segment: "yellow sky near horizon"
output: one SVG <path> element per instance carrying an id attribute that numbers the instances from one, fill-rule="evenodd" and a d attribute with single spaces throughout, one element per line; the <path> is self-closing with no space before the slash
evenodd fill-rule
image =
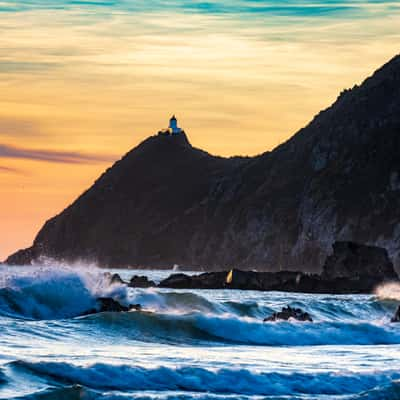
<path id="1" fill-rule="evenodd" d="M 148 136 L 167 126 L 170 115 L 175 113 L 194 146 L 202 148 L 215 155 L 254 155 L 271 149 L 286 140 L 335 100 L 341 90 L 359 83 L 399 51 L 400 15 L 387 15 L 385 19 L 335 20 L 317 23 L 307 20 L 288 26 L 277 18 L 269 25 L 206 15 L 161 14 L 137 15 L 118 13 L 107 18 L 72 10 L 35 10 L 1 14 L 0 26 L 0 260 L 19 248 L 29 246 L 44 221 L 62 210 L 84 190 L 113 162 Z"/>

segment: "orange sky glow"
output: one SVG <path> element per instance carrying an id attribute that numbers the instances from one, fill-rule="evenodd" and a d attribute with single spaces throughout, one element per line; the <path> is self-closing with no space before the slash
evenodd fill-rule
<path id="1" fill-rule="evenodd" d="M 0 14 L 0 260 L 19 248 L 29 246 L 43 223 L 68 205 L 116 160 L 148 136 L 167 126 L 169 118 L 174 112 L 193 145 L 218 155 L 253 155 L 272 149 L 290 137 L 316 114 L 334 101 L 341 90 L 360 82 L 377 68 L 400 51 L 400 13 L 398 7 L 389 13 L 384 5 L 366 3 L 367 12 L 358 18 L 347 18 L 345 13 L 331 18 L 308 16 L 275 16 L 273 21 L 263 18 L 243 18 L 217 13 L 188 13 L 177 10 L 134 13 L 125 9 L 106 14 L 84 9 L 5 9 Z"/>

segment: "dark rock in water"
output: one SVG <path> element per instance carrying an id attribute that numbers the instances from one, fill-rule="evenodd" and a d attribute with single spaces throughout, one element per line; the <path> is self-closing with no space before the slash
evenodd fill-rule
<path id="1" fill-rule="evenodd" d="M 357 241 L 384 246 L 398 268 L 400 263 L 400 57 L 396 56 L 360 85 L 341 93 L 333 105 L 321 112 L 305 127 L 276 149 L 254 157 L 219 158 L 193 147 L 183 138 L 154 136 L 147 139 L 107 170 L 93 185 L 65 210 L 46 222 L 34 240 L 33 247 L 10 256 L 7 262 L 14 264 L 28 264 L 42 255 L 64 261 L 88 260 L 109 266 L 152 266 L 181 265 L 204 266 L 213 270 L 229 269 L 233 265 L 241 269 L 277 271 L 283 269 L 319 273 L 333 242 L 340 240 Z M 312 287 L 321 283 L 312 278 L 307 284 Z M 221 285 L 209 279 L 208 286 Z M 290 279 L 288 285 L 296 284 Z"/>
<path id="2" fill-rule="evenodd" d="M 391 320 L 392 323 L 396 322 L 396 323 L 400 322 L 400 306 L 399 306 L 396 311 L 394 315 Z"/>
<path id="3" fill-rule="evenodd" d="M 310 313 L 305 312 L 302 310 L 298 308 L 293 308 L 289 306 L 285 307 L 280 312 L 276 312 L 274 313 L 270 316 L 264 319 L 264 322 L 267 322 L 281 320 L 288 320 L 292 318 L 296 320 L 306 322 L 304 321 L 312 322 L 314 322 L 309 314 Z"/>
<path id="4" fill-rule="evenodd" d="M 352 242 L 346 242 L 342 241 L 333 243 L 333 254 L 327 257 L 326 261 L 323 267 L 322 279 L 329 280 L 345 278 L 350 279 L 362 279 L 368 277 L 373 277 L 377 283 L 385 281 L 397 280 L 398 278 L 386 249 L 374 246 L 369 246 Z"/>
<path id="5" fill-rule="evenodd" d="M 134 275 L 131 279 L 128 285 L 130 287 L 147 288 L 156 286 L 155 282 L 148 279 L 148 277 L 144 276 L 142 276 Z"/>
<path id="6" fill-rule="evenodd" d="M 267 290 L 302 291 L 306 289 L 312 290 L 320 279 L 316 276 L 309 276 L 300 272 L 284 271 L 274 273 L 267 272 L 244 271 L 236 269 L 230 271 L 210 272 L 190 276 L 182 273 L 174 274 L 160 282 L 159 287 L 178 288 L 207 289 L 230 289 L 253 290 Z"/>
<path id="7" fill-rule="evenodd" d="M 252 290 L 291 290 L 296 291 L 302 279 L 306 275 L 301 272 L 292 271 L 268 272 L 242 271 L 237 269 L 233 269 L 226 274 L 225 279 L 224 286 L 231 289 Z"/>
<path id="8" fill-rule="evenodd" d="M 191 288 L 196 289 L 218 289 L 225 288 L 227 284 L 225 284 L 227 272 L 224 271 L 220 272 L 213 272 L 205 273 L 198 275 L 194 275 L 190 276 L 182 273 L 174 274 L 165 279 L 160 282 L 159 287 L 163 287 L 180 289 L 184 288 L 189 289 Z"/>
<path id="9" fill-rule="evenodd" d="M 327 273 L 321 276 L 314 274 L 308 274 L 298 271 L 263 272 L 245 271 L 234 269 L 230 271 L 211 272 L 190 276 L 182 273 L 174 274 L 160 282 L 159 287 L 164 287 L 182 289 L 229 289 L 275 291 L 315 293 L 335 293 L 339 294 L 362 293 L 371 293 L 378 284 L 388 280 L 397 280 L 397 276 L 384 249 L 352 244 L 348 244 L 350 249 L 357 249 L 356 254 L 339 251 L 338 258 L 332 256 L 325 267 L 325 271 L 335 267 L 333 260 L 340 262 L 355 262 L 355 268 L 349 267 L 350 271 L 346 273 L 332 274 Z M 371 256 L 372 263 L 360 256 Z M 366 264 L 367 275 L 362 273 Z M 377 272 L 377 275 L 369 275 L 373 272 Z M 342 249 L 341 245 L 334 247 Z M 339 270 L 344 267 L 338 265 Z"/>
<path id="10" fill-rule="evenodd" d="M 99 313 L 104 312 L 126 312 L 134 310 L 137 311 L 141 311 L 143 307 L 139 304 L 129 304 L 129 306 L 125 306 L 120 303 L 112 298 L 106 297 L 98 298 L 96 300 L 98 307 L 88 310 L 80 315 L 82 316 Z"/>
<path id="11" fill-rule="evenodd" d="M 111 284 L 117 283 L 121 284 L 125 284 L 125 283 L 122 279 L 119 274 L 116 273 L 111 276 Z"/>
<path id="12" fill-rule="evenodd" d="M 173 288 L 179 289 L 184 288 L 182 289 L 187 289 L 191 288 L 193 284 L 192 279 L 192 277 L 182 273 L 178 273 L 176 274 L 172 274 L 168 277 L 160 282 L 158 286 L 160 287 Z"/>
<path id="13" fill-rule="evenodd" d="M 117 301 L 111 298 L 106 297 L 104 298 L 99 298 L 96 300 L 99 306 L 99 312 L 124 312 L 129 311 L 129 307 L 125 306 L 121 304 Z"/>
<path id="14" fill-rule="evenodd" d="M 110 284 L 116 284 L 114 283 L 121 284 L 126 284 L 125 280 L 124 282 L 123 280 L 118 273 L 111 274 L 110 272 L 106 272 L 104 275 L 109 279 Z"/>

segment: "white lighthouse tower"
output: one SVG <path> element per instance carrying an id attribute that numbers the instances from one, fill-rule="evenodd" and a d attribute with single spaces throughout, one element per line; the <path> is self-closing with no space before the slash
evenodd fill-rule
<path id="1" fill-rule="evenodd" d="M 169 122 L 169 128 L 172 134 L 172 135 L 176 135 L 180 133 L 181 133 L 182 130 L 178 126 L 177 120 L 175 116 L 176 115 L 173 115 Z"/>

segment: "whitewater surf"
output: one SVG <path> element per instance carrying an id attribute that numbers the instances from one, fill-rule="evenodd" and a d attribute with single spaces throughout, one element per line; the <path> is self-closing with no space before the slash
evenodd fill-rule
<path id="1" fill-rule="evenodd" d="M 110 284 L 103 271 L 95 268 L 47 266 L 45 267 L 3 268 L 0 278 L 0 398 L 7 399 L 250 399 L 400 399 L 400 327 L 389 322 L 399 302 L 397 287 L 380 288 L 375 295 L 325 295 L 227 290 L 200 290 L 136 289 L 118 283 Z M 141 304 L 143 311 L 81 315 L 95 306 L 97 297 L 111 297 L 123 304 Z M 283 321 L 263 323 L 266 316 L 286 305 L 303 308 L 312 315 L 314 322 Z M 170 271 L 140 271 L 154 281 L 161 281 Z M 133 271 L 118 271 L 127 280 Z"/>

